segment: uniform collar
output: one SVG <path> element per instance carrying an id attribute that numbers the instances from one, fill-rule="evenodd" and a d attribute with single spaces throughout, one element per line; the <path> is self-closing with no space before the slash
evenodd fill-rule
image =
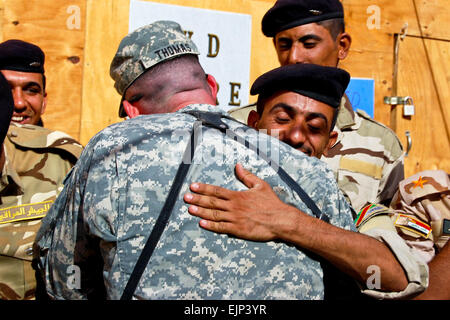
<path id="1" fill-rule="evenodd" d="M 342 98 L 341 103 L 339 107 L 338 115 L 335 126 L 334 130 L 339 134 L 335 143 L 330 149 L 335 147 L 343 138 L 345 131 L 349 131 L 358 130 L 361 124 L 361 117 L 356 114 L 353 110 L 353 108 L 346 94 Z"/>
<path id="2" fill-rule="evenodd" d="M 175 111 L 177 112 L 196 111 L 214 112 L 223 114 L 224 115 L 228 115 L 228 113 L 219 107 L 220 106 L 205 104 L 192 104 Z"/>
<path id="3" fill-rule="evenodd" d="M 344 130 L 352 127 L 356 125 L 355 116 L 355 112 L 354 112 L 351 104 L 347 96 L 345 95 L 344 95 L 341 101 L 341 103 L 339 107 L 338 116 L 336 124 L 336 126 L 342 130 Z"/>

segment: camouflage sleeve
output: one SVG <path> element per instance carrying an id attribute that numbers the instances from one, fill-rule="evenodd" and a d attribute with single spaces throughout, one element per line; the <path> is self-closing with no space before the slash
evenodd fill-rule
<path id="1" fill-rule="evenodd" d="M 406 274 L 408 281 L 408 286 L 403 290 L 399 292 L 385 292 L 377 290 L 377 288 L 364 288 L 363 292 L 370 296 L 381 299 L 401 299 L 410 298 L 418 294 L 426 289 L 428 285 L 428 269 L 427 265 L 420 256 L 416 254 L 398 234 L 396 229 L 390 216 L 391 212 L 388 207 L 378 204 L 370 204 L 362 208 L 355 220 L 355 224 L 360 233 L 370 236 L 385 244 L 391 251 L 401 265 Z"/>
<path id="2" fill-rule="evenodd" d="M 42 221 L 42 225 L 37 235 L 34 245 L 34 258 L 37 262 L 38 273 L 44 281 L 48 295 L 53 299 L 78 299 L 86 299 L 94 296 L 98 296 L 102 289 L 97 282 L 102 279 L 101 270 L 101 263 L 97 260 L 100 256 L 98 252 L 98 242 L 89 230 L 85 219 L 83 206 L 85 201 L 83 194 L 87 173 L 83 164 L 89 163 L 90 159 L 89 149 L 66 177 L 63 190 L 56 200 L 46 217 Z M 104 180 L 103 184 L 108 185 L 108 180 Z"/>
<path id="3" fill-rule="evenodd" d="M 409 299 L 422 292 L 427 288 L 429 277 L 428 266 L 423 260 L 416 255 L 396 232 L 381 228 L 375 228 L 362 232 L 386 244 L 391 250 L 401 265 L 405 272 L 408 280 L 408 284 L 406 288 L 399 292 L 386 292 L 379 290 L 376 288 L 366 288 L 362 290 L 363 293 L 378 299 Z"/>

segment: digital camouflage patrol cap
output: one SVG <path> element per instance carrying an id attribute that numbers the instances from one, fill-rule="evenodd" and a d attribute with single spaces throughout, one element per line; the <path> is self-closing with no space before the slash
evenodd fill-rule
<path id="1" fill-rule="evenodd" d="M 344 18 L 344 12 L 342 4 L 339 0 L 278 0 L 275 4 L 264 16 L 262 20 L 262 31 L 265 36 L 270 37 L 274 37 L 279 32 L 301 25 L 337 18 Z"/>
<path id="2" fill-rule="evenodd" d="M 122 97 L 129 86 L 140 76 L 147 70 L 159 63 L 175 58 L 175 57 L 188 54 L 199 55 L 199 51 L 193 41 L 185 35 L 178 23 L 171 21 L 158 21 L 151 24 L 141 27 L 124 37 L 110 65 L 110 75 L 115 82 L 115 88 Z M 119 111 L 119 117 L 126 117 L 121 100 Z"/>

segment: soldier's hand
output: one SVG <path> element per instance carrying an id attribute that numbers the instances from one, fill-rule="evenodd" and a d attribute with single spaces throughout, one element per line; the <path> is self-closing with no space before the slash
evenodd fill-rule
<path id="1" fill-rule="evenodd" d="M 199 225 L 208 230 L 220 233 L 232 234 L 237 237 L 249 240 L 258 241 L 267 241 L 279 238 L 280 233 L 284 232 L 291 222 L 292 224 L 291 216 L 286 213 L 293 208 L 281 201 L 272 189 L 267 183 L 243 168 L 241 164 L 236 164 L 236 174 L 239 180 L 243 182 L 249 189 L 245 191 L 233 191 L 217 186 L 199 183 L 193 183 L 190 188 L 194 193 L 188 193 L 184 195 L 184 200 L 191 205 L 188 210 L 190 214 L 201 218 Z"/>

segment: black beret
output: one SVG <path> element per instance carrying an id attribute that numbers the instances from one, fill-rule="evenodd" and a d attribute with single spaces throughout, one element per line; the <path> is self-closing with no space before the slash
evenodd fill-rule
<path id="1" fill-rule="evenodd" d="M 0 70 L 10 70 L 26 72 L 40 73 L 44 74 L 44 64 L 45 56 L 43 51 L 38 46 L 21 40 L 8 40 L 0 44 Z"/>
<path id="2" fill-rule="evenodd" d="M 342 4 L 339 0 L 278 0 L 275 4 L 264 16 L 262 20 L 262 33 L 268 37 L 274 37 L 278 32 L 292 28 L 297 26 L 330 19 L 340 18 L 344 18 L 344 12 Z"/>
<path id="3" fill-rule="evenodd" d="M 341 100 L 350 80 L 350 74 L 342 69 L 311 64 L 293 64 L 280 67 L 270 71 L 257 78 L 253 84 L 250 93 L 254 95 L 258 94 L 262 97 L 268 97 L 279 91 L 292 91 L 329 105 L 334 108 L 339 107 Z"/>
<path id="4" fill-rule="evenodd" d="M 0 148 L 6 136 L 9 127 L 13 112 L 14 106 L 14 102 L 10 86 L 5 78 L 0 71 L 0 108 L 1 112 L 0 119 Z"/>

